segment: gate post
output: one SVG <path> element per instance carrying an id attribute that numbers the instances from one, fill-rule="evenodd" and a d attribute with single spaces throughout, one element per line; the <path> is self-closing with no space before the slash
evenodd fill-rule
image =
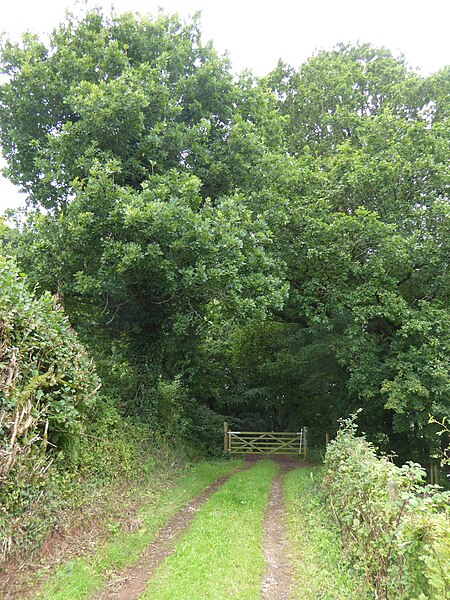
<path id="1" fill-rule="evenodd" d="M 228 423 L 226 422 L 224 422 L 224 452 L 229 452 L 229 444 L 228 427 Z"/>
<path id="2" fill-rule="evenodd" d="M 303 429 L 303 437 L 304 453 L 304 457 L 306 460 L 307 456 L 307 435 L 308 429 L 309 428 L 305 427 Z"/>

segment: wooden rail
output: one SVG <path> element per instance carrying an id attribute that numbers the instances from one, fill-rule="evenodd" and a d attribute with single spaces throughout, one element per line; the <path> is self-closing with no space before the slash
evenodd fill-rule
<path id="1" fill-rule="evenodd" d="M 233 454 L 248 454 L 252 453 L 267 454 L 302 455 L 306 458 L 307 454 L 307 428 L 302 428 L 301 432 L 260 432 L 228 431 L 228 423 L 224 423 L 224 451 Z"/>

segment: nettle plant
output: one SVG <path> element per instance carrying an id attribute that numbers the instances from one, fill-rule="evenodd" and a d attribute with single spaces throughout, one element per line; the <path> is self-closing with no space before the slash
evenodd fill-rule
<path id="1" fill-rule="evenodd" d="M 326 470 L 323 484 L 325 494 L 335 518 L 341 530 L 344 544 L 351 560 L 360 562 L 364 570 L 366 579 L 373 589 L 376 598 L 399 599 L 407 598 L 444 600 L 450 597 L 450 492 L 443 491 L 438 485 L 426 485 L 426 472 L 419 464 L 410 462 L 398 468 L 387 456 L 378 456 L 375 447 L 362 436 L 358 436 L 354 416 L 342 423 L 336 439 L 329 445 L 325 460 Z"/>

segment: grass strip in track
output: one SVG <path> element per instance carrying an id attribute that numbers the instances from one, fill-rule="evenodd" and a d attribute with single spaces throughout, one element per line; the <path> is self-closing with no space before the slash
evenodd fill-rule
<path id="1" fill-rule="evenodd" d="M 318 489 L 319 469 L 302 468 L 290 472 L 285 476 L 284 489 L 287 513 L 287 534 L 295 576 L 292 598 L 307 600 L 325 599 L 330 600 L 361 600 L 372 597 L 365 586 L 363 573 L 352 570 L 350 565 L 344 559 L 340 534 L 328 513 Z"/>
<path id="2" fill-rule="evenodd" d="M 259 461 L 251 468 L 233 475 L 203 506 L 195 518 L 187 534 L 176 544 L 174 553 L 165 560 L 156 572 L 146 591 L 140 598 L 147 600 L 195 600 L 214 599 L 259 600 L 261 579 L 264 571 L 264 561 L 261 547 L 263 519 L 271 483 L 277 471 L 277 465 L 272 461 Z"/>
<path id="3" fill-rule="evenodd" d="M 70 561 L 52 575 L 35 598 L 50 600 L 80 600 L 90 598 L 93 592 L 101 587 L 104 580 L 111 572 L 121 570 L 137 562 L 141 553 L 151 543 L 159 529 L 187 502 L 215 480 L 235 469 L 242 461 L 218 461 L 197 464 L 172 487 L 153 493 L 149 490 L 150 499 L 137 514 L 137 521 L 142 524 L 136 532 L 130 533 L 121 530 L 120 524 L 111 524 L 111 539 L 99 548 L 89 560 L 82 558 Z"/>

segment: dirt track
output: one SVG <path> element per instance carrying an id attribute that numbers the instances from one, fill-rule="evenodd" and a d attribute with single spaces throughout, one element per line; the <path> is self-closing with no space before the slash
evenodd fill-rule
<path id="1" fill-rule="evenodd" d="M 208 498 L 215 492 L 231 477 L 238 472 L 251 467 L 260 459 L 270 459 L 278 463 L 279 470 L 272 483 L 263 522 L 262 548 L 265 564 L 265 573 L 261 582 L 260 591 L 262 600 L 288 600 L 292 586 L 292 571 L 287 550 L 285 523 L 285 511 L 283 493 L 283 477 L 285 473 L 300 466 L 298 459 L 292 457 L 251 455 L 247 457 L 244 465 L 212 483 L 183 507 L 161 528 L 156 537 L 141 556 L 138 562 L 121 572 L 114 572 L 98 592 L 94 594 L 93 600 L 135 600 L 146 588 L 156 569 L 172 552 L 176 543 L 187 531 L 196 515 Z M 6 599 L 18 597 L 13 593 L 5 595 Z M 34 597 L 27 594 L 20 597 Z"/>
<path id="2" fill-rule="evenodd" d="M 275 457 L 280 466 L 280 470 L 273 482 L 264 521 L 263 550 L 266 567 L 266 572 L 263 578 L 261 588 L 261 600 L 288 600 L 292 586 L 292 571 L 289 560 L 287 549 L 285 526 L 285 512 L 282 483 L 284 473 L 299 466 L 298 462 L 286 457 Z"/>
<path id="3" fill-rule="evenodd" d="M 153 542 L 149 546 L 138 562 L 123 572 L 114 575 L 102 590 L 94 596 L 94 600 L 134 600 L 144 591 L 155 570 L 172 551 L 176 542 L 188 528 L 203 503 L 234 474 L 251 466 L 252 462 L 248 461 L 245 465 L 235 470 L 206 487 L 203 491 L 187 504 L 164 525 Z"/>

